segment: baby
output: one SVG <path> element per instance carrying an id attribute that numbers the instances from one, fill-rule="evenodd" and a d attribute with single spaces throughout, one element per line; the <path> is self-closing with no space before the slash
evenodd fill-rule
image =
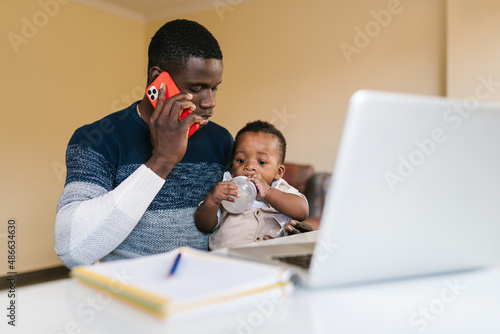
<path id="1" fill-rule="evenodd" d="M 212 232 L 209 238 L 209 249 L 227 248 L 262 240 L 266 234 L 275 237 L 291 219 L 302 221 L 308 217 L 309 209 L 305 196 L 286 182 L 282 177 L 285 171 L 284 161 L 286 150 L 286 142 L 281 132 L 268 122 L 256 121 L 248 124 L 237 133 L 234 146 L 232 165 L 232 176 L 246 176 L 248 180 L 254 183 L 257 190 L 257 198 L 251 206 L 239 214 L 233 214 L 226 211 L 221 205 L 223 200 L 235 202 L 230 196 L 238 197 L 238 187 L 230 181 L 231 177 L 227 171 L 222 182 L 217 183 L 198 208 L 195 214 L 195 222 L 198 229 L 204 233 Z"/>

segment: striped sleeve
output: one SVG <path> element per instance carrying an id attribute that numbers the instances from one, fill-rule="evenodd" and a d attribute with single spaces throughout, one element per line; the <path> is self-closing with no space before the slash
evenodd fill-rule
<path id="1" fill-rule="evenodd" d="M 113 190 L 114 170 L 100 154 L 87 147 L 79 145 L 69 145 L 67 153 L 67 167 L 68 171 L 67 180 L 58 204 L 55 228 L 55 251 L 63 263 L 70 268 L 79 265 L 91 264 L 104 257 L 112 251 L 129 235 L 162 187 L 165 181 L 144 165 L 139 165 L 136 171 Z"/>

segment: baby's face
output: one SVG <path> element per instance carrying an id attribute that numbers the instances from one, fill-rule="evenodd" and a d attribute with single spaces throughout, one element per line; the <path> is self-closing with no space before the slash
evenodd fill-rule
<path id="1" fill-rule="evenodd" d="M 249 176 L 256 173 L 260 174 L 267 184 L 270 184 L 281 177 L 278 172 L 281 162 L 281 158 L 279 148 L 279 140 L 274 135 L 261 132 L 246 132 L 239 136 L 238 140 L 235 144 L 235 148 L 233 160 L 233 176 Z"/>

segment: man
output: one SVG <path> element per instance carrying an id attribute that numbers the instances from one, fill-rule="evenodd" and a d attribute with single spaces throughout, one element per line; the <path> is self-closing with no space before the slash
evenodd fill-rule
<path id="1" fill-rule="evenodd" d="M 216 105 L 215 96 L 222 79 L 223 64 L 221 50 L 216 40 L 208 30 L 196 22 L 185 20 L 174 20 L 161 27 L 152 38 L 148 52 L 148 87 L 161 72 L 166 71 L 170 74 L 181 92 L 166 101 L 164 88 L 160 89 L 157 105 L 154 110 L 146 95 L 141 101 L 91 124 L 79 128 L 70 139 L 66 154 L 67 174 L 66 183 L 58 205 L 55 229 L 55 250 L 63 263 L 70 268 L 78 265 L 91 264 L 99 260 L 107 261 L 165 252 L 183 245 L 208 250 L 208 235 L 198 231 L 194 223 L 194 213 L 197 206 L 220 179 L 230 162 L 233 138 L 227 130 L 209 120 Z M 189 127 L 197 122 L 201 128 L 188 139 Z M 178 117 L 185 108 L 194 111 L 183 120 Z"/>

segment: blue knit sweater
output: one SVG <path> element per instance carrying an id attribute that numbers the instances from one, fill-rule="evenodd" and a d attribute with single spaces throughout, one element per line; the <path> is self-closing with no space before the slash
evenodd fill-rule
<path id="1" fill-rule="evenodd" d="M 164 181 L 143 164 L 151 158 L 152 150 L 148 125 L 136 114 L 134 102 L 130 107 L 105 117 L 99 121 L 79 128 L 72 137 L 68 145 L 66 154 L 67 174 L 65 186 L 58 204 L 55 231 L 55 250 L 63 263 L 70 268 L 77 265 L 90 264 L 101 259 L 105 261 L 165 252 L 181 246 L 188 246 L 208 250 L 208 235 L 197 230 L 194 221 L 194 213 L 197 206 L 216 183 L 222 179 L 222 175 L 230 163 L 233 138 L 227 130 L 211 121 L 189 138 L 186 154 Z"/>

